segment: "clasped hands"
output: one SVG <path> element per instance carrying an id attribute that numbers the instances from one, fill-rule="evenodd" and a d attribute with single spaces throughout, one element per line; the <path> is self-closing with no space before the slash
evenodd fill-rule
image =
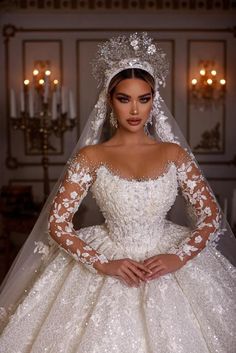
<path id="1" fill-rule="evenodd" d="M 133 286 L 138 287 L 142 281 L 145 282 L 156 279 L 166 274 L 171 273 L 181 268 L 184 264 L 177 255 L 173 254 L 159 254 L 146 259 L 142 262 L 135 261 L 129 258 L 114 260 L 102 264 L 97 262 L 93 265 L 99 272 L 104 274 L 116 277 L 121 280 L 127 285 L 133 287 Z"/>

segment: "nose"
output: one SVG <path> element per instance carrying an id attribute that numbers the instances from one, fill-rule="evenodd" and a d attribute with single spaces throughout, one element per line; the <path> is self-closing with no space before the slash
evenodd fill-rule
<path id="1" fill-rule="evenodd" d="M 131 112 L 130 110 L 131 115 L 137 115 L 138 114 L 138 110 L 137 103 L 135 102 L 133 102 L 131 108 Z"/>

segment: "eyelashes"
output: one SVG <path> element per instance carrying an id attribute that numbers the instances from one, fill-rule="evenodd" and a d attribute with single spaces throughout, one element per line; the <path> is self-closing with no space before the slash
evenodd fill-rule
<path id="1" fill-rule="evenodd" d="M 122 103 L 129 103 L 130 99 L 129 101 L 129 98 L 123 97 L 116 97 L 117 100 Z M 143 97 L 139 99 L 139 102 L 144 104 L 149 102 L 151 99 L 151 97 Z"/>

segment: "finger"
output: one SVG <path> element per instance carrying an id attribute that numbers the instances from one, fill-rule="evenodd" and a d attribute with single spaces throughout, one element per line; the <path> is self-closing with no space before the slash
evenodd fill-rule
<path id="1" fill-rule="evenodd" d="M 128 276 L 131 281 L 133 285 L 138 286 L 139 284 L 139 280 L 137 276 L 128 268 L 126 268 L 122 271 L 125 272 L 126 276 L 127 274 Z"/>
<path id="2" fill-rule="evenodd" d="M 128 267 L 137 277 L 143 281 L 145 281 L 146 277 L 145 278 L 146 274 L 152 274 L 152 272 L 148 272 L 148 273 L 144 271 L 138 270 L 140 269 L 134 266 L 136 265 L 130 264 L 130 266 Z"/>
<path id="3" fill-rule="evenodd" d="M 122 273 L 121 276 L 120 276 L 123 281 L 127 286 L 132 287 L 132 283 L 129 277 L 124 273 Z"/>
<path id="4" fill-rule="evenodd" d="M 157 261 L 161 261 L 160 260 L 157 256 L 150 258 L 145 261 L 145 265 L 149 268 L 152 263 Z"/>
<path id="5" fill-rule="evenodd" d="M 166 274 L 166 270 L 165 269 L 160 269 L 159 271 L 155 272 L 156 273 L 151 276 L 147 278 L 149 279 L 147 280 L 152 280 L 160 277 Z"/>
<path id="6" fill-rule="evenodd" d="M 156 260 L 158 261 L 152 262 L 149 266 L 149 268 L 152 272 L 156 270 L 154 269 L 159 266 L 163 266 L 163 265 L 160 260 Z"/>
<path id="7" fill-rule="evenodd" d="M 150 273 L 150 272 L 149 268 L 145 265 L 134 260 L 130 260 L 130 262 L 134 264 L 135 265 L 137 265 L 135 266 L 142 270 L 146 272 L 146 273 Z"/>
<path id="8" fill-rule="evenodd" d="M 146 278 L 150 279 L 150 278 L 158 273 L 158 272 L 163 271 L 167 268 L 163 265 L 159 265 L 157 266 L 153 269 L 153 273 L 149 275 L 146 275 Z"/>

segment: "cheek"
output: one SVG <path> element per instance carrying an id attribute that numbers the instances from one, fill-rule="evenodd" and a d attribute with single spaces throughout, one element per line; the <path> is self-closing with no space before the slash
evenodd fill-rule
<path id="1" fill-rule="evenodd" d="M 148 104 L 150 105 L 143 105 L 141 109 L 142 113 L 146 116 L 144 117 L 148 117 L 150 113 L 152 108 L 152 104 Z"/>
<path id="2" fill-rule="evenodd" d="M 115 104 L 114 106 L 113 104 L 113 109 L 116 116 L 121 118 L 126 116 L 128 111 L 128 103 L 127 105 L 125 104 Z"/>

